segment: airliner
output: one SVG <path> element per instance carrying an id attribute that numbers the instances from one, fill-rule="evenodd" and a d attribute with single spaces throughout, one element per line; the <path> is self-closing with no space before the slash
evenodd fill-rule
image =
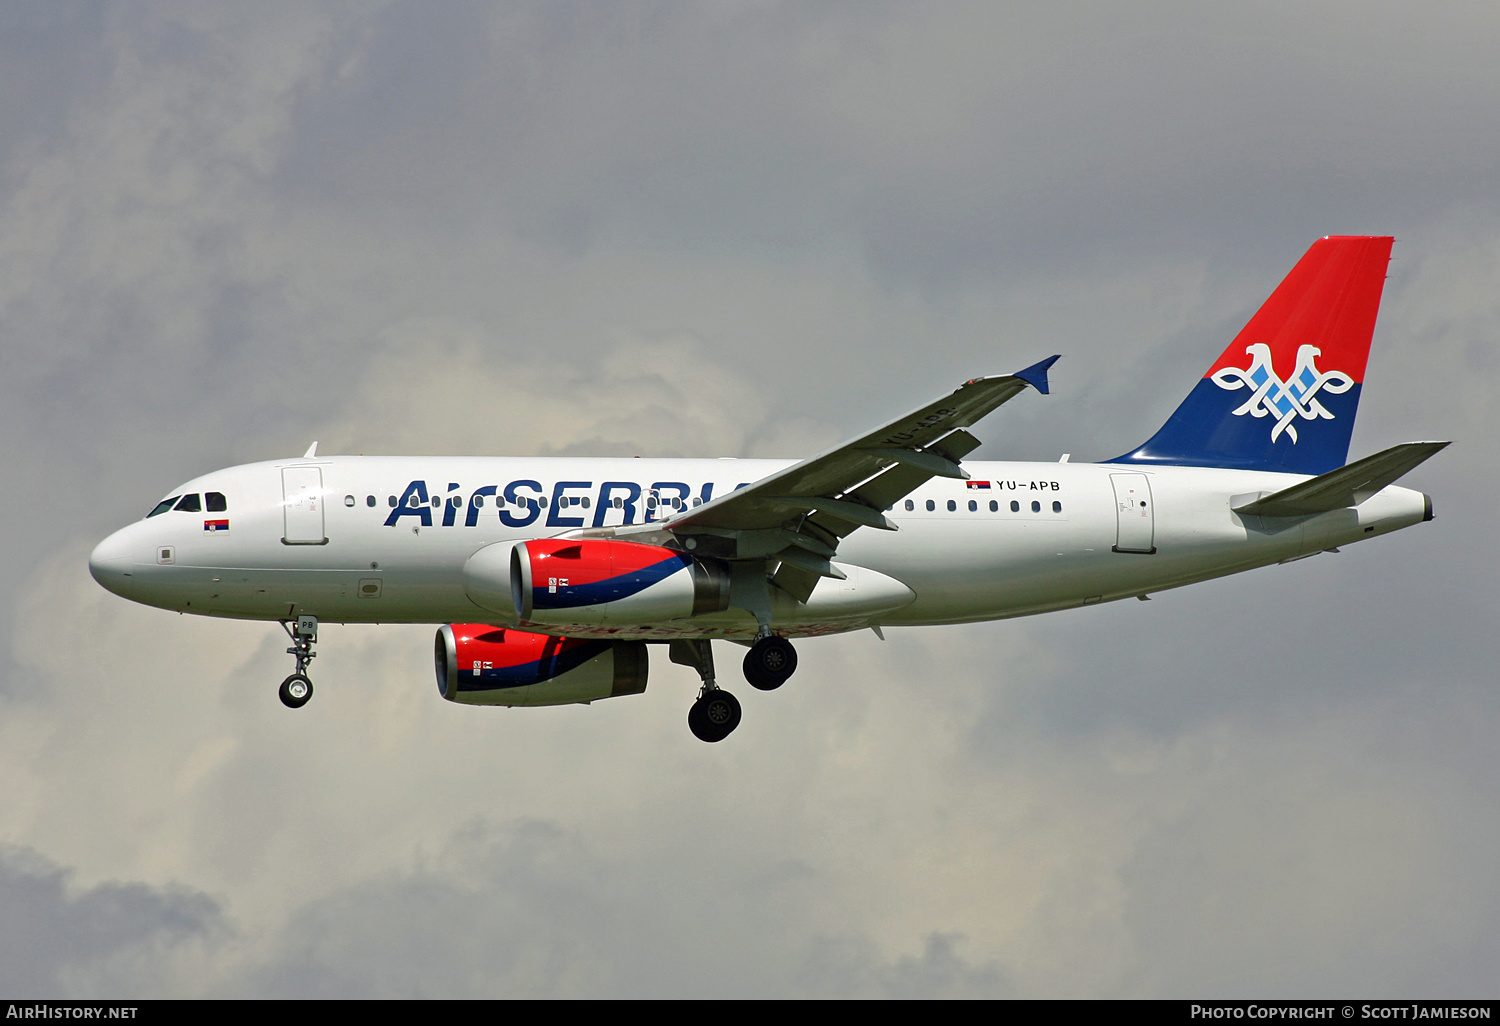
<path id="1" fill-rule="evenodd" d="M 300 708 L 313 694 L 308 672 L 320 622 L 437 624 L 434 659 L 438 691 L 449 701 L 477 705 L 566 705 L 643 692 L 648 678 L 648 646 L 665 646 L 669 660 L 696 670 L 702 684 L 686 718 L 694 736 L 711 743 L 726 738 L 741 721 L 741 704 L 716 681 L 712 641 L 742 645 L 744 677 L 758 690 L 779 688 L 797 668 L 794 640 L 862 630 L 989 621 L 1126 599 L 1317 554 L 1432 519 L 1431 498 L 1393 483 L 1449 443 L 1414 441 L 1345 463 L 1393 239 L 1387 237 L 1325 237 L 1312 246 L 1157 433 L 1140 447 L 1104 462 L 1019 463 L 964 461 L 982 443 L 968 428 L 1023 391 L 1047 394 L 1053 356 L 1008 375 L 973 378 L 947 396 L 805 460 L 319 456 L 315 442 L 302 457 L 231 467 L 188 481 L 92 551 L 90 571 L 103 588 L 130 600 L 182 613 L 281 622 L 296 666 L 278 692 L 285 706 Z"/>

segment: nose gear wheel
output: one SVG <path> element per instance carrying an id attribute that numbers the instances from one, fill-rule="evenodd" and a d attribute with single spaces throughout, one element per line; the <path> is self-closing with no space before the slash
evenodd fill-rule
<path id="1" fill-rule="evenodd" d="M 279 689 L 279 697 L 283 704 L 294 709 L 302 707 L 310 700 L 313 690 L 311 682 L 306 676 L 299 674 L 293 674 L 284 680 Z"/>

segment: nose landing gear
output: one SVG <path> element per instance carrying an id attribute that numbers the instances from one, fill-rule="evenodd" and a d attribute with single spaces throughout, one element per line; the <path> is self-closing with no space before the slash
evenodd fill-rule
<path id="1" fill-rule="evenodd" d="M 296 657 L 296 671 L 283 681 L 279 689 L 279 697 L 283 704 L 294 709 L 302 707 L 310 700 L 313 690 L 312 682 L 305 674 L 311 659 L 315 657 L 312 647 L 317 638 L 318 621 L 316 617 L 302 616 L 297 619 L 294 626 L 292 621 L 282 621 L 282 626 L 294 644 L 286 651 Z"/>

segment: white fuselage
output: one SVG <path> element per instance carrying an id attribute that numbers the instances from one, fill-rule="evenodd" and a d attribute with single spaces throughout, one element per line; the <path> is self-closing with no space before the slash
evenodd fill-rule
<path id="1" fill-rule="evenodd" d="M 223 495 L 224 510 L 163 511 L 114 533 L 94 550 L 90 566 L 101 583 L 124 598 L 181 612 L 245 619 L 285 620 L 308 614 L 326 622 L 516 623 L 515 618 L 477 604 L 465 589 L 464 564 L 488 545 L 559 536 L 581 529 L 667 520 L 681 507 L 722 495 L 790 465 L 790 461 L 757 460 L 330 457 L 266 462 L 222 470 L 183 484 L 173 495 Z M 1238 515 L 1232 508 L 1305 479 L 1295 475 L 1169 466 L 965 462 L 970 482 L 935 477 L 885 514 L 899 531 L 858 530 L 842 542 L 833 561 L 848 579 L 823 578 L 806 606 L 773 595 L 774 627 L 785 636 L 808 636 L 867 627 L 968 622 L 1017 616 L 1146 594 L 1302 556 L 1408 526 L 1430 516 L 1430 503 L 1421 492 L 1390 486 L 1356 506 L 1305 517 L 1272 519 Z M 733 608 L 699 617 L 596 629 L 615 638 L 753 637 L 755 617 Z"/>

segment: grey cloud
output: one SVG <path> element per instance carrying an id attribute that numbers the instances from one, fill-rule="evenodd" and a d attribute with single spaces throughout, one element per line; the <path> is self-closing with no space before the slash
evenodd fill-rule
<path id="1" fill-rule="evenodd" d="M 172 979 L 171 962 L 186 947 L 223 940 L 227 925 L 219 904 L 207 895 L 184 888 L 157 889 L 144 884 L 109 882 L 82 889 L 70 883 L 71 874 L 34 852 L 8 845 L 0 849 L 0 987 L 13 997 L 54 997 L 109 993 L 120 997 L 159 995 L 162 978 Z"/>
<path id="2" fill-rule="evenodd" d="M 803 996 L 912 999 L 1008 998 L 1017 996 L 994 962 L 974 966 L 961 955 L 966 939 L 960 934 L 931 934 L 924 939 L 921 956 L 903 955 L 892 961 L 883 960 L 868 944 L 852 938 L 824 939 L 811 946 L 804 965 L 797 975 Z"/>
<path id="3" fill-rule="evenodd" d="M 746 6 L 727 13 L 695 6 L 548 5 L 542 8 L 460 8 L 442 20 L 397 5 L 372 20 L 372 43 L 354 72 L 301 107 L 289 181 L 382 219 L 419 212 L 428 226 L 461 221 L 551 241 L 573 254 L 621 235 L 734 253 L 826 248 L 833 239 L 857 245 L 888 286 L 957 286 L 1073 259 L 1080 247 L 1133 257 L 1190 251 L 1232 255 L 1261 245 L 1241 229 L 1247 221 L 1299 237 L 1311 219 L 1327 232 L 1382 230 L 1443 213 L 1460 196 L 1482 197 L 1493 154 L 1492 110 L 1480 100 L 1494 73 L 1481 46 L 1492 12 L 1448 10 L 1413 44 L 1395 11 L 1298 10 L 1294 30 L 1275 31 L 1264 12 L 1207 11 L 1167 5 L 1068 17 L 989 6 Z M 1428 91 L 1419 103 L 1404 84 L 1420 74 Z"/>
<path id="4" fill-rule="evenodd" d="M 600 852 L 574 832 L 540 821 L 472 825 L 454 837 L 437 857 L 409 874 L 388 876 L 342 890 L 301 909 L 271 946 L 275 953 L 267 963 L 247 970 L 245 987 L 254 994 L 303 997 L 661 997 L 867 996 L 908 998 L 998 996 L 1007 992 L 994 963 L 976 965 L 964 957 L 965 939 L 957 934 L 931 934 L 919 941 L 920 954 L 887 958 L 865 937 L 798 937 L 806 926 L 789 916 L 799 891 L 822 885 L 815 874 L 797 866 L 769 867 L 750 883 L 736 872 L 733 886 L 704 886 L 713 878 L 733 871 L 726 865 L 703 881 L 683 876 L 682 856 L 660 851 L 647 861 Z"/>

